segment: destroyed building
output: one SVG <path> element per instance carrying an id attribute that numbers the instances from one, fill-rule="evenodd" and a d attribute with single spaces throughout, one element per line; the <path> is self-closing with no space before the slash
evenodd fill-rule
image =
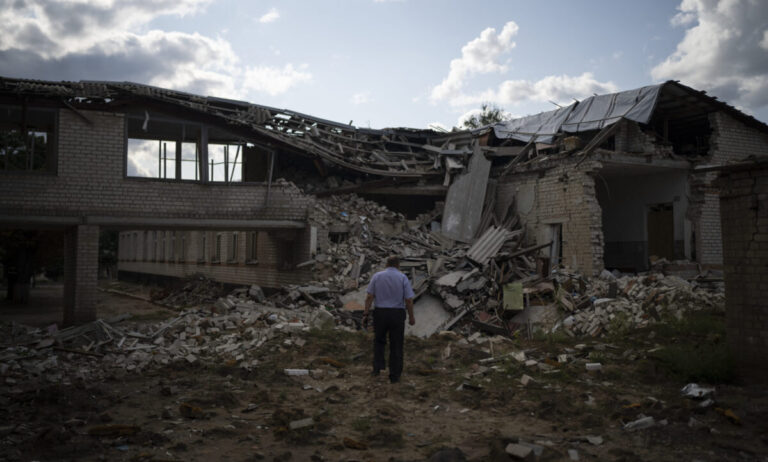
<path id="1" fill-rule="evenodd" d="M 444 203 L 428 224 L 434 244 L 449 248 L 452 242 L 472 244 L 470 260 L 482 265 L 509 238 L 539 248 L 539 268 L 562 266 L 589 276 L 608 268 L 631 272 L 647 270 L 651 259 L 686 260 L 718 268 L 722 263 L 719 203 L 712 182 L 716 174 L 694 170 L 697 166 L 764 154 L 768 145 L 768 126 L 711 96 L 672 81 L 628 91 L 592 97 L 552 111 L 502 122 L 476 131 L 441 132 L 411 129 L 364 129 L 276 108 L 128 83 L 106 82 L 48 82 L 1 78 L 3 145 L 0 149 L 0 223 L 7 228 L 58 228 L 66 231 L 65 322 L 92 319 L 99 228 L 119 229 L 119 271 L 177 277 L 200 273 L 225 282 L 276 287 L 313 281 L 313 259 L 358 226 L 399 226 L 364 214 L 327 218 L 316 197 L 352 193 L 377 200 L 412 218 Z M 519 216 L 520 233 L 506 229 L 511 216 Z"/>

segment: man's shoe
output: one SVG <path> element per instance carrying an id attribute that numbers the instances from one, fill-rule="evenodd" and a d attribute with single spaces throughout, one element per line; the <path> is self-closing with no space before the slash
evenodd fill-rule
<path id="1" fill-rule="evenodd" d="M 374 370 L 371 372 L 371 376 L 374 377 L 375 377 L 379 376 L 380 372 L 379 370 Z"/>
<path id="2" fill-rule="evenodd" d="M 391 376 L 390 381 L 390 383 L 395 384 L 393 383 L 398 383 L 400 380 L 399 376 L 398 378 L 392 378 Z"/>

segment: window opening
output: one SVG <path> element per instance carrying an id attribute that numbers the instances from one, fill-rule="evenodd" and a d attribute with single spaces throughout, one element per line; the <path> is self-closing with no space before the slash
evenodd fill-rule
<path id="1" fill-rule="evenodd" d="M 54 139 L 56 120 L 56 111 L 48 109 L 39 109 L 16 106 L 0 107 L 0 170 L 15 171 L 55 171 L 56 165 L 54 153 L 55 149 Z"/>

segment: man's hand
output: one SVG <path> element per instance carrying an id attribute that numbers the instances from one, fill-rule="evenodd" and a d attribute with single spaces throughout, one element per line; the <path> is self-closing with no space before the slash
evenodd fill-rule
<path id="1" fill-rule="evenodd" d="M 410 315 L 412 316 L 409 316 L 409 325 L 413 326 L 415 324 L 415 320 L 414 316 Z"/>

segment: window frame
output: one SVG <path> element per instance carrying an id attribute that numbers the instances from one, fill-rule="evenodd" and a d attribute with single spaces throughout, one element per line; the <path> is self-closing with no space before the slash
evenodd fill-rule
<path id="1" fill-rule="evenodd" d="M 48 139 L 46 148 L 45 167 L 40 169 L 29 168 L 19 169 L 8 169 L 8 157 L 0 158 L 0 174 L 17 175 L 58 175 L 58 162 L 60 125 L 59 108 L 55 107 L 37 105 L 17 104 L 0 104 L 0 113 L 5 109 L 10 110 L 17 107 L 24 114 L 31 110 L 34 111 L 39 111 L 53 114 L 51 131 L 46 131 Z M 12 122 L 5 123 L 0 120 L 0 131 L 5 127 L 13 127 Z M 30 130 L 27 127 L 27 138 L 30 131 L 38 132 L 40 130 Z M 25 127 L 22 119 L 22 127 L 16 127 L 20 130 Z M 28 158 L 25 163 L 30 163 Z"/>

